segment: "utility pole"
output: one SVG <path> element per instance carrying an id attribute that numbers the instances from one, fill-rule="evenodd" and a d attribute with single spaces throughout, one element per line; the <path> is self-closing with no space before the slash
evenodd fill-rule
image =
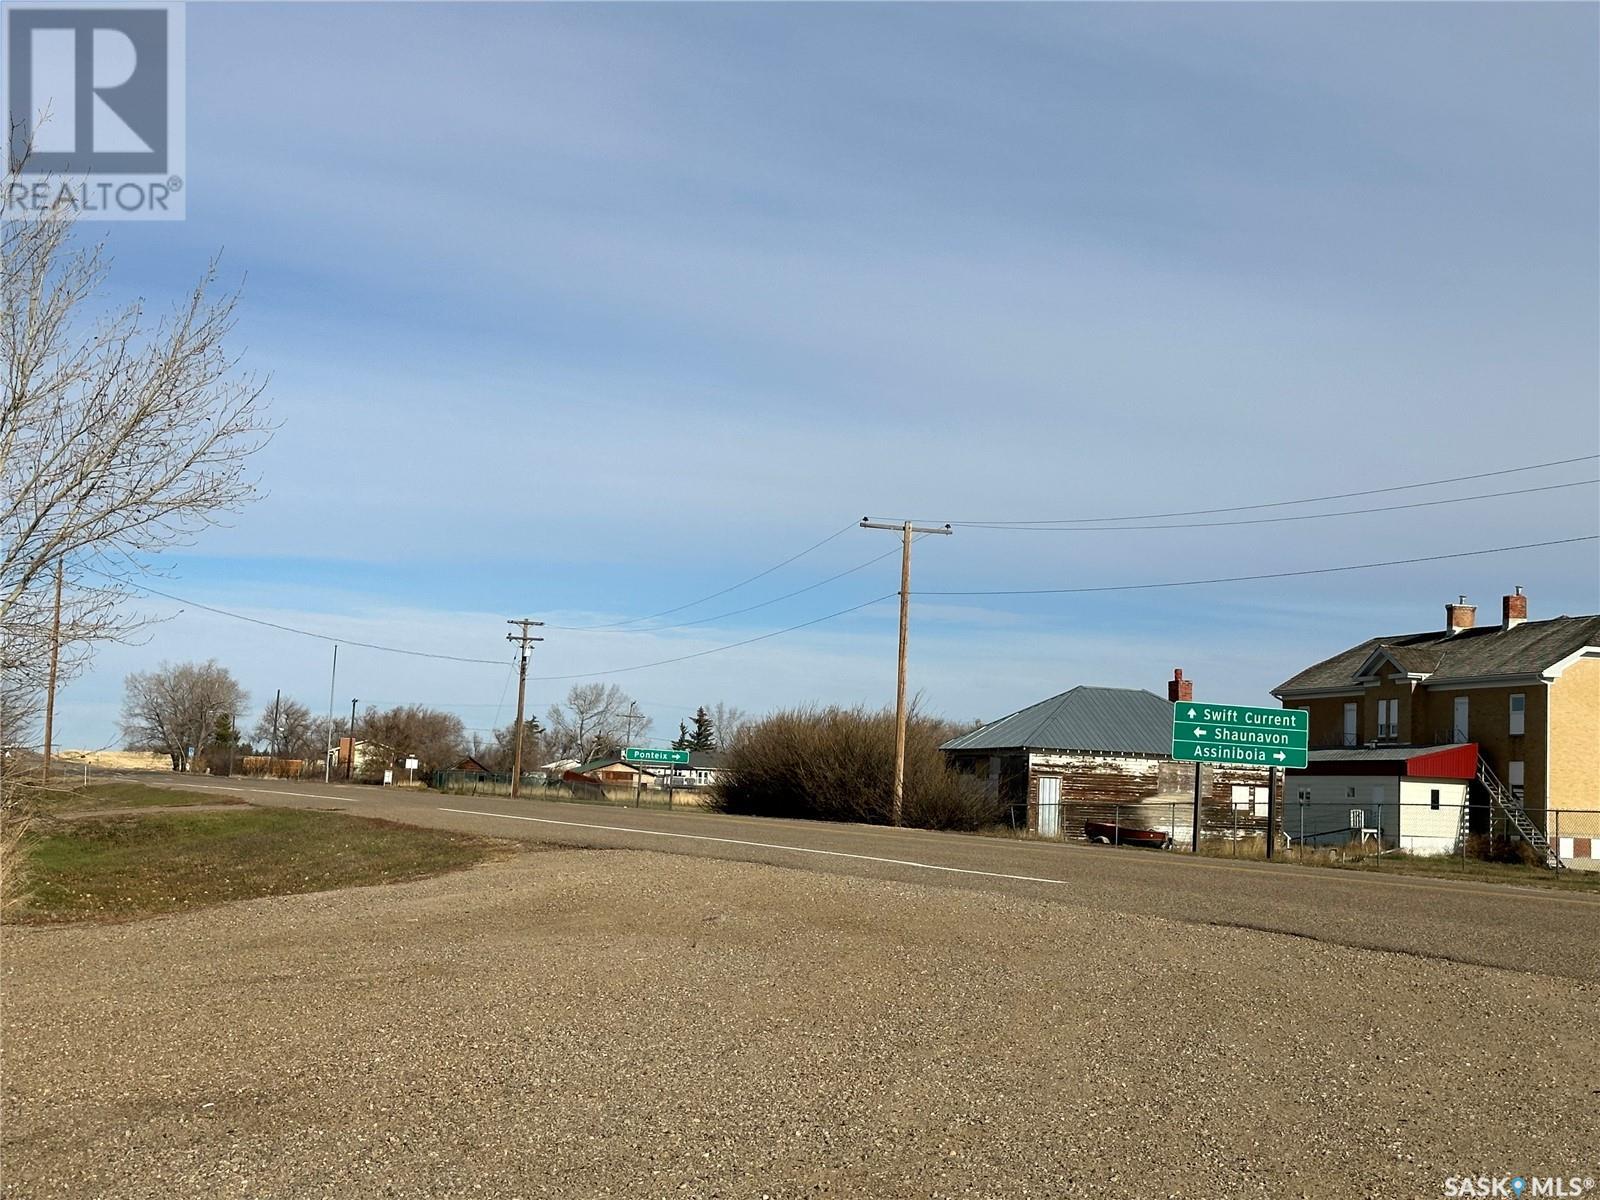
<path id="1" fill-rule="evenodd" d="M 336 643 L 333 648 L 327 723 L 324 782 L 331 783 L 331 767 L 333 751 L 333 711 L 337 672 L 337 653 L 338 647 Z"/>
<path id="2" fill-rule="evenodd" d="M 902 535 L 902 554 L 899 617 L 899 637 L 896 705 L 895 757 L 891 817 L 893 825 L 901 825 L 903 811 L 905 756 L 907 733 L 906 684 L 911 552 L 913 535 L 932 534 L 950 535 L 953 531 L 949 523 L 939 527 L 916 526 L 910 521 L 896 523 L 876 522 L 864 517 L 859 524 L 863 528 L 900 531 Z"/>
<path id="3" fill-rule="evenodd" d="M 271 756 L 273 760 L 275 771 L 275 763 L 278 756 L 279 738 L 279 726 L 281 695 L 281 688 L 275 692 L 273 715 L 271 746 Z"/>
<path id="4" fill-rule="evenodd" d="M 525 688 L 530 652 L 530 643 L 542 641 L 543 637 L 531 635 L 529 627 L 542 627 L 544 622 L 528 619 L 513 619 L 506 622 L 520 628 L 517 634 L 507 634 L 507 640 L 519 646 L 519 673 L 514 746 L 513 772 L 511 784 L 511 798 L 515 799 L 520 796 L 520 787 L 523 770 L 523 747 Z"/>
<path id="5" fill-rule="evenodd" d="M 350 781 L 353 776 L 353 761 L 355 754 L 355 743 L 356 717 L 358 698 L 352 698 L 351 705 L 351 716 L 349 726 L 349 735 L 351 743 L 351 753 L 346 764 L 346 780 Z"/>
<path id="6" fill-rule="evenodd" d="M 58 677 L 63 576 L 63 561 L 58 559 L 55 577 L 54 611 L 44 728 L 44 738 L 42 768 L 42 782 L 48 782 L 53 748 L 53 718 Z"/>
<path id="7" fill-rule="evenodd" d="M 643 714 L 637 713 L 637 703 L 630 700 L 629 710 L 624 716 L 626 727 L 625 739 L 627 744 L 631 746 L 632 742 L 632 730 L 635 722 L 642 718 Z"/>

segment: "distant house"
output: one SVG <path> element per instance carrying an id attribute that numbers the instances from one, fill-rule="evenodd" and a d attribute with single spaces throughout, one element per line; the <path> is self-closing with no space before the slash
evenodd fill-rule
<path id="1" fill-rule="evenodd" d="M 1193 700 L 1193 683 L 1176 670 L 1166 700 L 1145 689 L 1078 686 L 946 742 L 941 748 L 953 769 L 982 778 L 992 794 L 1011 806 L 1018 824 L 1048 837 L 1082 837 L 1086 821 L 1120 821 L 1124 826 L 1163 829 L 1178 843 L 1192 841 L 1194 783 L 1199 772 L 1205 826 L 1243 833 L 1265 830 L 1268 771 L 1259 767 L 1203 766 L 1171 759 L 1173 702 Z"/>
<path id="2" fill-rule="evenodd" d="M 453 770 L 478 775 L 488 775 L 493 773 L 475 757 L 469 755 L 454 765 Z"/>
<path id="3" fill-rule="evenodd" d="M 342 737 L 337 742 L 329 754 L 331 770 L 335 776 L 352 776 L 358 778 L 378 775 L 386 768 L 392 766 L 398 757 L 398 752 L 392 747 L 372 741 Z"/>
<path id="4" fill-rule="evenodd" d="M 565 778 L 596 783 L 609 787 L 678 788 L 707 787 L 716 782 L 722 770 L 721 756 L 713 753 L 691 751 L 688 764 L 657 764 L 640 767 L 623 761 L 620 755 L 604 756 L 570 768 L 565 773 Z"/>
<path id="5" fill-rule="evenodd" d="M 1503 597 L 1501 623 L 1478 628 L 1475 607 L 1465 600 L 1446 604 L 1444 627 L 1430 631 L 1372 637 L 1300 672 L 1273 690 L 1286 706 L 1308 710 L 1312 751 L 1357 748 L 1442 748 L 1474 744 L 1478 760 L 1470 833 L 1487 832 L 1494 811 L 1515 827 L 1519 813 L 1533 823 L 1535 844 L 1546 838 L 1558 857 L 1595 860 L 1600 849 L 1600 614 L 1528 621 L 1528 599 L 1519 589 Z"/>

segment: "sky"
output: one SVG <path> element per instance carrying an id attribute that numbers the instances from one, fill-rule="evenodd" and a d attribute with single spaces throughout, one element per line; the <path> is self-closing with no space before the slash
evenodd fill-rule
<path id="1" fill-rule="evenodd" d="M 671 738 L 697 705 L 892 704 L 897 616 L 892 597 L 898 585 L 897 535 L 851 527 L 856 520 L 1017 521 L 1161 514 L 1361 491 L 1580 457 L 1600 452 L 1600 27 L 1595 5 L 836 5 L 194 4 L 187 9 L 187 221 L 93 226 L 115 261 L 107 302 L 176 300 L 215 256 L 242 296 L 235 347 L 268 384 L 276 435 L 259 457 L 260 500 L 154 565 L 148 627 L 134 644 L 105 647 L 59 700 L 62 745 L 115 745 L 123 676 L 165 661 L 216 658 L 263 706 L 282 693 L 327 708 L 332 644 L 205 611 L 202 604 L 343 640 L 332 708 L 417 702 L 451 709 L 483 735 L 509 721 L 515 697 L 506 619 L 544 618 L 528 701 L 540 713 L 576 680 L 618 682 Z M 1536 617 L 1600 611 L 1600 566 L 1592 543 L 1341 574 L 1171 589 L 1033 596 L 917 594 L 1123 585 L 1300 570 L 1482 549 L 1596 533 L 1597 488 L 1581 487 L 1315 520 L 1160 530 L 1027 531 L 963 526 L 914 547 L 910 682 L 928 712 L 992 719 L 1080 683 L 1153 689 L 1181 666 L 1203 699 L 1254 704 L 1300 668 L 1371 635 L 1433 629 L 1459 593 L 1497 621 L 1500 595 L 1522 584 Z M 1424 489 L 1211 518 L 1307 515 L 1594 480 L 1594 460 Z M 467 664 L 359 649 L 356 640 L 487 661 Z M 809 554 L 726 594 L 692 605 L 835 535 Z M 592 629 L 687 605 L 657 622 Z"/>

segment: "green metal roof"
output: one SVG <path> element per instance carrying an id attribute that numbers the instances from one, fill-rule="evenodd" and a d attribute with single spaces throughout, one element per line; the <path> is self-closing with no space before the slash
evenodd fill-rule
<path id="1" fill-rule="evenodd" d="M 956 752 L 1027 750 L 1138 754 L 1167 757 L 1171 754 L 1172 703 L 1146 690 L 1079 686 L 988 724 L 943 744 L 942 750 Z"/>

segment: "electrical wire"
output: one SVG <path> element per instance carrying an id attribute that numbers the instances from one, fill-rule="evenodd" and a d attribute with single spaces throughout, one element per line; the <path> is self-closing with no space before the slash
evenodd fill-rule
<path id="1" fill-rule="evenodd" d="M 1052 595 L 1131 591 L 1185 587 L 1310 576 L 1450 560 L 1600 540 L 1600 534 L 1468 551 L 1384 561 L 1290 571 L 1150 583 L 1062 588 L 913 591 L 912 596 L 939 596 L 950 597 Z"/>
<path id="2" fill-rule="evenodd" d="M 852 522 L 794 555 L 752 576 L 695 600 L 652 614 L 589 626 L 546 625 L 551 629 L 580 632 L 617 630 L 619 626 L 637 624 L 680 612 L 732 592 L 769 575 L 811 553 L 841 536 L 857 526 Z"/>
<path id="3" fill-rule="evenodd" d="M 1017 520 L 994 519 L 985 521 L 949 521 L 954 526 L 1012 526 L 1094 524 L 1122 521 L 1141 521 L 1193 516 L 1205 516 L 1356 498 L 1450 484 L 1600 460 L 1600 454 L 1591 454 L 1576 457 L 1433 480 L 1303 498 L 1206 509 L 1100 517 Z"/>
<path id="4" fill-rule="evenodd" d="M 582 679 L 619 674 L 682 662 L 758 643 L 844 616 L 897 597 L 899 592 L 893 592 L 811 620 L 744 640 L 687 654 L 632 666 L 572 674 L 529 676 L 529 680 L 558 681 Z"/>
<path id="5" fill-rule="evenodd" d="M 892 556 L 900 554 L 901 548 L 896 546 L 872 558 L 809 585 L 746 607 L 688 621 L 636 629 L 590 628 L 588 632 L 598 632 L 610 634 L 649 634 L 698 626 L 755 611 L 809 592 L 862 570 Z M 571 627 L 547 625 L 546 628 L 569 630 Z M 913 541 L 921 540 L 924 535 L 918 535 Z"/>
<path id="6" fill-rule="evenodd" d="M 1353 509 L 1322 513 L 1296 514 L 1284 516 L 1245 518 L 1236 520 L 1156 524 L 1092 525 L 1024 525 L 973 522 L 962 524 L 963 528 L 989 529 L 1016 532 L 1092 533 L 1097 532 L 1144 530 L 1178 530 L 1307 521 L 1366 514 L 1386 513 L 1488 499 L 1522 495 L 1600 484 L 1599 478 L 1556 484 L 1393 505 Z"/>
<path id="7" fill-rule="evenodd" d="M 277 630 L 344 646 L 363 648 L 382 652 L 421 658 L 472 664 L 503 666 L 505 659 L 488 659 L 409 649 L 325 634 L 259 618 L 199 602 L 113 576 L 93 568 L 83 567 L 92 573 L 140 592 L 218 615 Z"/>

